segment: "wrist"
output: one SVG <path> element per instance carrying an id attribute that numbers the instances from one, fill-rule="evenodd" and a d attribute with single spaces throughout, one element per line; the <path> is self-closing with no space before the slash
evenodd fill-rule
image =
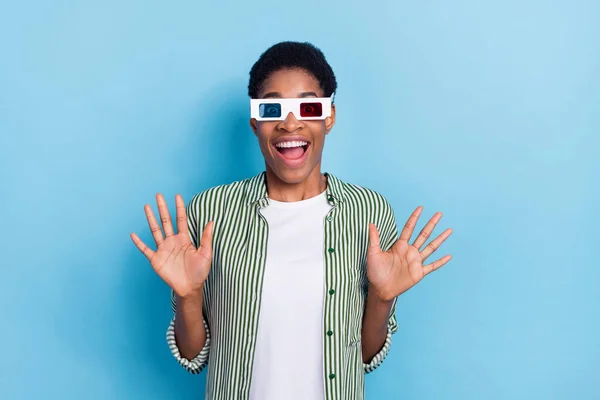
<path id="1" fill-rule="evenodd" d="M 391 308 L 396 296 L 387 295 L 373 288 L 367 292 L 367 301 L 374 305 Z"/>
<path id="2" fill-rule="evenodd" d="M 204 285 L 203 285 L 198 288 L 194 289 L 185 295 L 181 296 L 177 296 L 179 297 L 181 301 L 188 302 L 197 302 L 198 300 L 202 300 L 203 296 L 203 291 Z"/>

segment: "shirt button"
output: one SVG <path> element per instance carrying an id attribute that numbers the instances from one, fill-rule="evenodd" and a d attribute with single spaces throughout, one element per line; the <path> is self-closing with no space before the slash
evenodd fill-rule
<path id="1" fill-rule="evenodd" d="M 334 289 L 330 289 L 329 292 L 330 295 L 332 295 L 336 292 L 335 291 Z"/>
<path id="2" fill-rule="evenodd" d="M 330 248 L 328 249 L 329 253 L 333 253 L 335 251 L 334 248 Z"/>
<path id="3" fill-rule="evenodd" d="M 333 333 L 330 329 L 327 333 L 328 336 L 332 336 L 333 334 Z"/>
<path id="4" fill-rule="evenodd" d="M 326 219 L 330 222 L 332 221 L 332 216 L 330 216 Z"/>
<path id="5" fill-rule="evenodd" d="M 335 377 L 335 374 L 331 373 L 329 376 L 329 377 L 332 381 Z"/>
<path id="6" fill-rule="evenodd" d="M 329 195 L 331 196 L 328 196 L 328 201 L 332 202 L 334 200 L 333 196 Z"/>

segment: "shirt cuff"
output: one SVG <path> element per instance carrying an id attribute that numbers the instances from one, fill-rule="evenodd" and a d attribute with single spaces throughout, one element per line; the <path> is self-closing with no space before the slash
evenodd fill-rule
<path id="1" fill-rule="evenodd" d="M 194 359 L 189 360 L 181 356 L 180 352 L 175 339 L 175 317 L 174 315 L 170 322 L 166 335 L 167 342 L 172 354 L 183 368 L 193 374 L 198 374 L 207 366 L 210 347 L 210 331 L 206 321 L 203 317 L 203 321 L 206 332 L 206 341 L 204 346 L 198 355 Z"/>
<path id="2" fill-rule="evenodd" d="M 372 372 L 382 364 L 389 351 L 391 344 L 391 337 L 392 333 L 388 327 L 388 330 L 384 344 L 382 348 L 372 359 L 369 363 L 363 363 L 365 374 Z"/>
<path id="3" fill-rule="evenodd" d="M 381 365 L 389 352 L 391 345 L 392 339 L 392 335 L 397 332 L 398 328 L 397 322 L 395 314 L 396 298 L 392 307 L 391 314 L 388 321 L 388 327 L 386 337 L 383 345 L 379 352 L 373 357 L 369 363 L 363 363 L 363 367 L 366 374 L 372 372 Z"/>

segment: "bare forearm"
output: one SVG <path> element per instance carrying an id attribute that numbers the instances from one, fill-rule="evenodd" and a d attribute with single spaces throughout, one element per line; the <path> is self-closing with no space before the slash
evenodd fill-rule
<path id="1" fill-rule="evenodd" d="M 384 344 L 387 335 L 389 316 L 393 304 L 393 300 L 389 301 L 379 300 L 372 291 L 369 291 L 367 297 L 363 319 L 362 330 L 362 352 L 363 362 L 367 363 L 371 361 L 374 356 L 380 351 Z"/>
<path id="2" fill-rule="evenodd" d="M 184 297 L 176 296 L 177 305 L 175 323 L 175 339 L 181 355 L 185 358 L 190 360 L 196 357 L 200 353 L 206 342 L 206 331 L 202 317 L 202 310 L 203 302 L 202 293 L 201 289 L 198 293 Z"/>

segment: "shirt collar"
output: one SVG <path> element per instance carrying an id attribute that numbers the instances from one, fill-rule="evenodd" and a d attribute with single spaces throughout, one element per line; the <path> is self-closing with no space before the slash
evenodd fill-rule
<path id="1" fill-rule="evenodd" d="M 261 173 L 251 178 L 247 186 L 246 193 L 247 205 L 252 205 L 258 203 L 262 207 L 268 206 L 268 197 L 266 181 L 266 171 L 262 171 Z M 325 172 L 324 174 L 327 178 L 327 183 L 326 194 L 328 201 L 332 205 L 337 205 L 345 200 L 346 195 L 343 186 L 343 182 L 332 174 Z"/>

